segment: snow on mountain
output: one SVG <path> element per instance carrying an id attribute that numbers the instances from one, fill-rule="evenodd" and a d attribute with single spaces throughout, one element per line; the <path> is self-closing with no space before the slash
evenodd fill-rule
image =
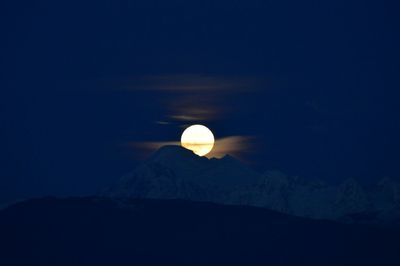
<path id="1" fill-rule="evenodd" d="M 244 166 L 235 159 L 229 156 L 219 159 L 208 159 L 204 157 L 200 157 L 188 150 L 178 146 L 164 146 L 133 172 L 123 177 L 117 185 L 108 191 L 108 195 L 116 197 L 134 197 L 157 198 L 175 198 L 219 202 L 225 203 L 231 201 L 231 195 L 240 190 L 251 185 L 261 182 L 262 176 Z"/>
<path id="2" fill-rule="evenodd" d="M 335 210 L 338 214 L 355 213 L 364 212 L 369 210 L 371 206 L 367 196 L 366 192 L 356 180 L 352 178 L 348 179 L 339 186 L 336 200 L 334 204 Z"/>
<path id="3" fill-rule="evenodd" d="M 259 174 L 232 157 L 228 155 L 220 159 L 200 157 L 196 155 L 191 151 L 179 146 L 165 146 L 161 148 L 146 161 L 132 172 L 125 176 L 106 192 L 106 196 L 122 198 L 126 197 L 141 198 L 172 199 L 184 199 L 198 201 L 207 201 L 226 204 L 247 205 L 262 207 L 297 216 L 320 219 L 329 219 L 360 222 L 364 219 L 374 222 L 377 220 L 392 221 L 400 218 L 400 185 L 389 179 L 383 179 L 377 186 L 368 190 L 364 188 L 354 179 L 349 179 L 338 186 L 327 185 L 320 181 L 309 181 L 296 177 L 290 177 L 278 171 L 268 171 L 263 174 Z"/>

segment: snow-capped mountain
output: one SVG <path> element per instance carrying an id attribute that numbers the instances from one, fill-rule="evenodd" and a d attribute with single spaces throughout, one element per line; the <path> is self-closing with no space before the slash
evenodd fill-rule
<path id="1" fill-rule="evenodd" d="M 190 151 L 179 146 L 165 146 L 161 148 L 146 161 L 132 172 L 121 178 L 119 182 L 106 191 L 106 195 L 111 197 L 126 198 L 184 199 L 196 201 L 206 201 L 225 204 L 246 205 L 262 207 L 297 216 L 320 219 L 330 219 L 351 222 L 398 222 L 400 217 L 400 185 L 392 180 L 385 178 L 371 189 L 364 189 L 355 179 L 349 179 L 338 186 L 327 185 L 320 181 L 307 181 L 297 177 L 290 177 L 278 171 L 268 171 L 263 174 L 258 173 L 247 167 L 239 161 L 228 155 L 220 159 L 200 157 Z"/>
<path id="2" fill-rule="evenodd" d="M 208 159 L 204 157 L 199 157 L 189 150 L 178 146 L 165 146 L 160 149 L 144 163 L 138 167 L 131 173 L 123 177 L 116 185 L 108 191 L 108 195 L 116 197 L 130 197 L 161 198 L 165 199 L 176 198 L 194 200 L 209 201 L 223 203 L 234 203 L 229 200 L 235 199 L 235 203 L 239 203 L 231 194 L 239 192 L 256 184 L 261 184 L 263 179 L 262 176 L 248 168 L 230 156 L 226 156 L 221 159 Z"/>

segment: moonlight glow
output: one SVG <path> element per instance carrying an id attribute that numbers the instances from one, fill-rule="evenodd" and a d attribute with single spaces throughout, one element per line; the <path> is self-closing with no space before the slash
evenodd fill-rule
<path id="1" fill-rule="evenodd" d="M 185 129 L 181 137 L 181 145 L 185 148 L 191 150 L 196 154 L 200 156 L 203 156 L 209 153 L 212 149 L 214 145 L 214 136 L 212 132 L 206 127 L 202 125 L 193 125 Z"/>

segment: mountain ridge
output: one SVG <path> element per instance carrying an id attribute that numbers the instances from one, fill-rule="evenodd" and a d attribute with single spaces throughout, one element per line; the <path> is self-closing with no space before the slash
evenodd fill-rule
<path id="1" fill-rule="evenodd" d="M 228 155 L 220 159 L 200 157 L 190 151 L 178 146 L 163 146 L 133 171 L 125 176 L 106 192 L 105 196 L 116 197 L 121 197 L 171 199 L 181 199 L 199 201 L 206 201 L 224 204 L 245 205 L 262 207 L 292 215 L 309 218 L 338 220 L 347 222 L 384 223 L 400 223 L 400 184 L 386 178 L 370 189 L 366 189 L 354 179 L 348 179 L 337 186 L 329 185 L 317 180 L 310 181 L 297 177 L 290 177 L 279 171 L 266 171 L 263 175 L 248 167 L 232 156 Z M 368 214 L 369 219 L 361 219 L 368 216 L 361 214 Z M 376 216 L 371 218 L 372 213 Z"/>

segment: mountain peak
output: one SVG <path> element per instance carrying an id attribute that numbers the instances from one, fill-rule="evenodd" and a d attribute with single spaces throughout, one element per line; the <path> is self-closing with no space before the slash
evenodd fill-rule
<path id="1" fill-rule="evenodd" d="M 246 189 L 255 184 L 261 183 L 262 177 L 261 175 L 248 168 L 239 161 L 229 155 L 221 159 L 215 159 L 211 160 L 205 157 L 198 156 L 191 151 L 179 146 L 168 145 L 162 147 L 154 153 L 151 157 L 129 174 L 125 176 L 111 189 L 109 194 L 115 196 L 147 197 L 148 198 L 181 198 L 195 200 L 214 200 L 223 203 L 225 199 L 232 198 L 234 193 L 240 189 Z"/>
<path id="2" fill-rule="evenodd" d="M 238 161 L 236 158 L 228 154 L 224 155 L 221 159 L 221 160 L 228 161 Z"/>
<path id="3" fill-rule="evenodd" d="M 149 161 L 157 162 L 161 162 L 173 160 L 192 159 L 199 159 L 200 157 L 191 151 L 178 145 L 165 145 L 158 149 L 149 159 Z"/>
<path id="4" fill-rule="evenodd" d="M 165 145 L 161 147 L 155 152 L 155 154 L 160 153 L 193 153 L 192 151 L 185 148 L 181 146 L 177 145 Z"/>

